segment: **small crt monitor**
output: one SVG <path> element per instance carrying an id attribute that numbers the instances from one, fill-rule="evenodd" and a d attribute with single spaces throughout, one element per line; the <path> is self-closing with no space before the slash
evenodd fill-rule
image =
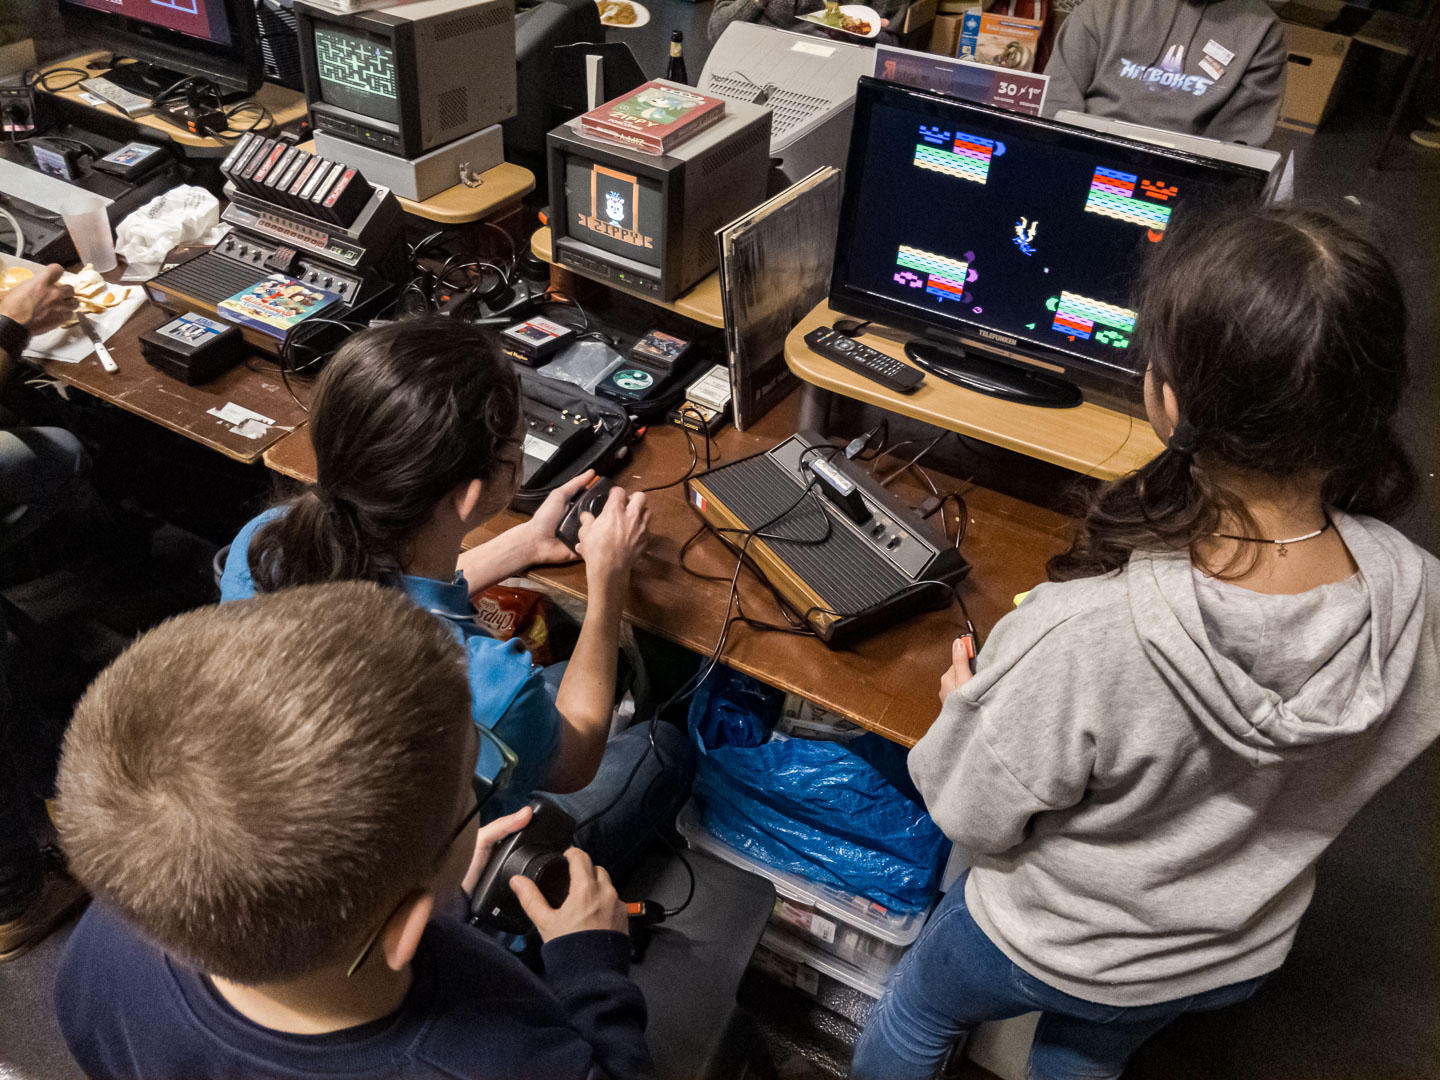
<path id="1" fill-rule="evenodd" d="M 326 8 L 295 3 L 302 75 L 315 130 L 409 160 L 513 116 L 516 109 L 514 8 L 509 0 L 418 0 L 389 8 L 342 14 Z"/>
<path id="2" fill-rule="evenodd" d="M 663 155 L 654 155 L 580 134 L 577 120 L 556 128 L 546 138 L 551 199 L 550 216 L 554 261 L 581 274 L 654 301 L 671 302 L 717 268 L 716 231 L 764 201 L 769 165 L 770 109 L 745 103 L 726 102 L 725 118 Z"/>
<path id="3" fill-rule="evenodd" d="M 1168 226 L 1181 215 L 1202 214 L 1214 203 L 1258 198 L 1268 178 L 1267 171 L 982 106 L 932 93 L 862 77 L 858 95 L 831 286 L 831 307 L 967 351 L 1063 373 L 1069 381 L 1104 396 L 1134 403 L 1144 364 L 1131 347 L 1138 316 L 1131 306 L 1147 250 L 1164 241 Z"/>

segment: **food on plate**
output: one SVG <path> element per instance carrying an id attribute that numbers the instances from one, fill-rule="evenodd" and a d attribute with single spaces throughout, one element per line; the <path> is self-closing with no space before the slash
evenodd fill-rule
<path id="1" fill-rule="evenodd" d="M 633 5 L 623 0 L 597 0 L 600 13 L 601 22 L 610 25 L 624 26 L 633 24 L 638 20 L 638 15 Z"/>
<path id="2" fill-rule="evenodd" d="M 868 21 L 848 15 L 841 11 L 837 0 L 827 0 L 824 11 L 802 16 L 807 20 L 824 26 L 860 36 L 869 36 L 872 32 L 872 26 Z"/>
<path id="3" fill-rule="evenodd" d="M 77 301 L 77 311 L 92 315 L 100 314 L 124 301 L 127 295 L 126 288 L 112 286 L 88 263 L 80 272 L 62 274 L 58 283 L 71 286 Z M 34 277 L 34 273 L 29 267 L 11 266 L 0 272 L 0 297 Z M 74 325 L 76 321 L 73 316 L 64 326 Z"/>

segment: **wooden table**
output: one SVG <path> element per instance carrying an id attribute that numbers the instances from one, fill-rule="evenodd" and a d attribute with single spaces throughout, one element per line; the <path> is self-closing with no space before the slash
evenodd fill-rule
<path id="1" fill-rule="evenodd" d="M 913 393 L 901 395 L 814 352 L 804 341 L 805 334 L 820 326 L 833 324 L 842 316 L 822 302 L 791 331 L 785 342 L 785 359 L 791 370 L 809 386 L 852 398 L 1089 476 L 1110 481 L 1127 474 L 1157 455 L 1164 447 L 1146 421 L 1088 402 L 1070 410 L 1041 408 L 984 395 L 931 376 Z M 858 339 L 908 365 L 901 343 L 875 333 L 862 333 Z M 803 426 L 823 430 L 823 420 L 813 415 L 804 417 Z M 813 410 L 823 415 L 823 406 Z"/>
<path id="2" fill-rule="evenodd" d="M 209 383 L 190 387 L 147 364 L 140 352 L 138 336 L 174 318 L 148 301 L 107 343 L 120 371 L 105 373 L 93 352 L 78 364 L 46 359 L 41 365 L 46 374 L 248 465 L 259 461 L 266 450 L 305 422 L 307 413 L 288 393 L 273 362 L 254 356 Z M 274 420 L 267 433 L 253 439 L 235 432 L 233 424 L 209 414 L 209 410 L 223 408 L 230 402 Z M 291 378 L 296 395 L 308 404 L 309 383 Z"/>
<path id="3" fill-rule="evenodd" d="M 711 327 L 723 328 L 724 322 L 718 269 L 709 275 L 691 289 L 671 302 L 663 302 L 645 297 L 641 297 L 656 306 L 679 314 Z M 553 263 L 552 234 L 550 227 L 542 227 L 533 234 L 531 242 L 532 254 L 546 262 Z"/>
<path id="4" fill-rule="evenodd" d="M 740 623 L 732 629 L 723 662 L 774 686 L 796 693 L 902 744 L 911 745 L 926 731 L 938 712 L 938 679 L 950 663 L 951 641 L 964 629 L 959 609 L 922 614 L 843 650 L 832 650 L 816 639 L 753 630 Z M 704 655 L 712 652 L 722 628 L 736 556 L 719 540 L 709 535 L 693 545 L 686 562 L 696 572 L 727 576 L 727 584 L 697 578 L 679 568 L 680 547 L 701 527 L 677 485 L 651 494 L 652 546 L 637 568 L 625 614 L 631 622 Z M 960 590 L 981 637 L 1013 606 L 1013 597 L 1044 580 L 1044 562 L 1067 544 L 1070 522 L 1068 518 L 983 488 L 966 490 L 969 523 L 962 549 L 975 568 Z M 691 456 L 683 432 L 670 425 L 655 425 L 614 478 L 625 487 L 644 488 L 684 476 Z M 767 449 L 795 431 L 799 396 L 794 393 L 746 433 L 726 428 L 715 440 L 725 462 Z M 315 460 L 306 427 L 272 446 L 263 456 L 270 469 L 304 482 L 314 482 Z M 782 622 L 782 616 L 768 590 L 747 571 L 741 578 L 740 596 L 748 615 L 767 622 Z M 564 594 L 584 599 L 586 586 L 583 564 L 534 569 L 530 575 Z M 480 543 L 526 519 L 508 510 L 470 535 L 467 544 Z M 891 487 L 914 504 L 923 490 L 906 476 Z"/>
<path id="5" fill-rule="evenodd" d="M 208 157 L 222 157 L 233 148 L 235 141 L 194 135 L 181 128 L 149 114 L 134 118 L 130 121 L 165 137 L 183 148 L 187 156 Z M 54 83 L 63 89 L 45 91 L 57 97 L 122 118 L 124 114 L 110 105 L 92 106 L 82 97 L 86 92 L 78 83 L 80 76 L 58 71 L 63 68 L 87 69 L 89 63 L 108 55 L 108 50 L 95 50 L 46 65 L 42 72 L 42 81 L 55 69 Z M 273 133 L 306 117 L 308 109 L 304 94 L 267 81 L 248 100 L 255 100 L 268 109 L 276 124 Z M 262 119 L 257 112 L 247 112 L 236 118 L 242 132 Z M 103 68 L 88 72 L 87 78 L 103 78 L 106 72 Z"/>

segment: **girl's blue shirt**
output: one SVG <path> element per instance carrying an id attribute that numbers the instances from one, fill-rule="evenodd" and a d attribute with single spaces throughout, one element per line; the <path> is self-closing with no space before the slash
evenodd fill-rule
<path id="1" fill-rule="evenodd" d="M 475 613 L 463 575 L 459 574 L 450 583 L 404 574 L 400 586 L 418 606 L 444 620 L 466 651 L 474 721 L 494 731 L 514 751 L 519 760 L 509 786 L 486 807 L 486 819 L 509 812 L 526 804 L 532 792 L 545 789 L 550 768 L 559 748 L 561 717 L 543 681 L 542 672 L 517 640 L 500 641 L 488 635 L 473 617 Z M 285 512 L 279 507 L 267 510 L 245 525 L 231 545 L 221 580 L 221 602 L 250 598 L 257 593 L 248 562 L 250 544 L 257 529 Z M 499 753 L 488 740 L 483 740 L 476 770 L 477 775 L 492 779 L 502 766 Z"/>

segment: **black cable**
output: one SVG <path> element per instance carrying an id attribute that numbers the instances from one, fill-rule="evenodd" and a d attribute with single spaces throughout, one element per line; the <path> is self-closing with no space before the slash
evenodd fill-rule
<path id="1" fill-rule="evenodd" d="M 680 423 L 679 428 L 685 433 L 691 456 L 689 466 L 682 476 L 674 480 L 640 489 L 644 493 L 659 491 L 685 483 L 696 475 L 699 467 L 699 451 L 690 428 Z M 692 403 L 686 402 L 678 411 L 681 416 L 689 416 L 700 423 L 705 445 L 705 467 L 708 471 L 712 466 L 712 453 L 713 439 L 703 416 Z"/>
<path id="2" fill-rule="evenodd" d="M 613 810 L 627 792 L 648 754 L 654 751 L 664 767 L 664 758 L 655 741 L 655 730 L 660 717 L 665 711 L 696 692 L 717 666 L 727 644 L 730 630 L 735 621 L 731 616 L 738 594 L 738 579 L 745 562 L 745 550 L 752 539 L 781 520 L 801 504 L 812 492 L 817 481 L 813 480 L 803 488 L 795 501 L 758 527 L 744 531 L 750 534 L 743 541 L 730 582 L 730 589 L 721 632 L 708 662 L 697 676 L 692 676 L 668 699 L 654 710 L 650 721 L 649 744 L 637 760 L 620 789 L 606 805 L 588 816 L 576 825 L 576 832 Z M 828 446 L 808 447 L 801 457 L 800 463 L 803 470 L 806 456 L 810 453 L 827 449 L 839 454 L 842 448 Z"/>
<path id="3" fill-rule="evenodd" d="M 38 88 L 49 93 L 59 93 L 73 88 L 93 77 L 92 73 L 80 68 L 68 67 L 57 67 L 42 71 L 28 68 L 22 75 L 22 82 L 29 88 Z M 49 85 L 49 79 L 54 76 L 66 74 L 80 76 L 63 86 L 55 87 Z"/>

